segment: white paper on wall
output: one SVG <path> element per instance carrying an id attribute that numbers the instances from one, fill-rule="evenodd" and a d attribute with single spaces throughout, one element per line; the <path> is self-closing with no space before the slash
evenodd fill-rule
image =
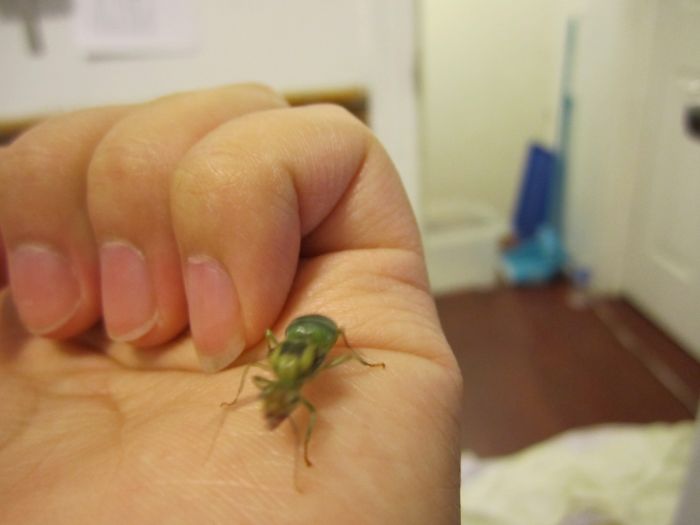
<path id="1" fill-rule="evenodd" d="M 77 46 L 88 56 L 108 58 L 150 56 L 165 54 L 179 54 L 194 50 L 196 29 L 194 3 L 190 0 L 74 0 L 74 28 Z"/>

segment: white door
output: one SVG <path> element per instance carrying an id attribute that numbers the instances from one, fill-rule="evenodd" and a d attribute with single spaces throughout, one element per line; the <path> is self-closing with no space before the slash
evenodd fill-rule
<path id="1" fill-rule="evenodd" d="M 641 151 L 639 185 L 635 201 L 623 289 L 630 298 L 700 360 L 700 137 L 692 135 L 686 128 L 686 115 L 689 110 L 700 107 L 700 0 L 662 0 L 657 3 L 659 9 L 647 104 L 648 111 Z"/>

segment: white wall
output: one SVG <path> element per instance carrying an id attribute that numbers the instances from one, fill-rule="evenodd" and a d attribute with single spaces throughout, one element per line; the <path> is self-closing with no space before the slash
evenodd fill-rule
<path id="1" fill-rule="evenodd" d="M 113 102 L 138 101 L 173 91 L 246 80 L 262 81 L 283 89 L 331 86 L 362 85 L 368 80 L 370 65 L 365 59 L 372 43 L 367 25 L 366 1 L 347 2 L 314 0 L 290 3 L 267 0 L 253 2 L 217 0 L 195 2 L 200 45 L 194 51 L 159 58 L 105 59 L 87 59 L 75 43 L 70 13 L 42 16 L 39 24 L 47 45 L 42 55 L 32 55 L 28 49 L 23 26 L 17 19 L 0 18 L 0 44 L 2 48 L 3 70 L 12 73 L 3 79 L 0 100 L 0 114 L 3 118 Z"/>
<path id="2" fill-rule="evenodd" d="M 421 4 L 421 42 L 422 53 L 421 90 L 421 111 L 423 147 L 424 198 L 427 217 L 440 210 L 474 202 L 492 207 L 503 219 L 510 216 L 520 177 L 527 144 L 533 140 L 551 144 L 555 137 L 564 22 L 564 11 L 559 0 L 424 0 Z"/>
<path id="3" fill-rule="evenodd" d="M 414 71 L 414 17 L 412 0 L 377 2 L 371 0 L 297 0 L 290 2 L 275 0 L 193 0 L 200 34 L 199 45 L 193 52 L 157 57 L 99 60 L 87 58 L 75 44 L 69 2 L 65 0 L 37 0 L 40 7 L 38 27 L 45 44 L 44 54 L 31 54 L 21 20 L 14 14 L 22 0 L 0 0 L 0 71 L 4 72 L 0 86 L 0 120 L 9 120 L 98 104 L 144 100 L 170 92 L 241 81 L 260 81 L 282 90 L 296 90 L 362 86 L 370 89 L 372 126 L 396 162 L 414 206 L 418 203 L 418 178 Z"/>
<path id="4" fill-rule="evenodd" d="M 556 141 L 565 26 L 572 16 L 580 23 L 572 86 L 574 100 L 570 153 L 565 196 L 565 240 L 573 265 L 591 268 L 595 290 L 616 293 L 620 291 L 633 190 L 636 182 L 637 160 L 657 0 L 525 0 L 513 3 L 502 0 L 426 0 L 422 1 L 421 40 L 423 61 L 421 105 L 425 212 L 427 224 L 438 222 L 446 210 L 489 205 L 504 219 L 510 218 L 520 179 L 525 148 L 530 139 L 552 144 Z"/>

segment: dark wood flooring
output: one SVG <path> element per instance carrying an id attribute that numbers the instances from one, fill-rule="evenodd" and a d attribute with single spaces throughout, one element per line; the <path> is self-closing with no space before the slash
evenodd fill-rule
<path id="1" fill-rule="evenodd" d="M 589 308 L 575 309 L 570 306 L 568 285 L 561 283 L 535 288 L 505 288 L 484 292 L 467 292 L 438 297 L 437 304 L 443 327 L 458 359 L 464 378 L 462 445 L 482 456 L 492 456 L 510 453 L 569 429 L 610 422 L 644 423 L 661 421 L 670 422 L 693 418 L 700 395 L 700 365 L 623 299 L 595 301 Z"/>

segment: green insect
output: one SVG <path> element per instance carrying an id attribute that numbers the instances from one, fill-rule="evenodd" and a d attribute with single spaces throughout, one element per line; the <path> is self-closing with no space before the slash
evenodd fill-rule
<path id="1" fill-rule="evenodd" d="M 331 318 L 320 315 L 306 315 L 295 319 L 289 324 L 285 332 L 285 339 L 280 344 L 269 329 L 265 332 L 269 352 L 265 361 L 248 364 L 244 370 L 236 397 L 232 402 L 223 402 L 221 406 L 231 406 L 236 403 L 242 391 L 246 376 L 250 367 L 255 366 L 271 372 L 276 376 L 272 379 L 258 375 L 253 377 L 254 384 L 260 389 L 260 396 L 264 404 L 264 413 L 268 428 L 272 430 L 289 417 L 300 403 L 309 411 L 309 420 L 304 439 L 304 458 L 307 465 L 311 466 L 308 454 L 308 445 L 316 420 L 316 409 L 309 401 L 301 395 L 301 389 L 305 383 L 322 371 L 339 365 L 353 358 L 366 366 L 385 368 L 385 363 L 369 363 L 348 344 L 343 332 Z M 342 337 L 350 352 L 339 356 L 326 363 L 325 361 L 330 351 L 335 345 L 339 337 Z"/>

